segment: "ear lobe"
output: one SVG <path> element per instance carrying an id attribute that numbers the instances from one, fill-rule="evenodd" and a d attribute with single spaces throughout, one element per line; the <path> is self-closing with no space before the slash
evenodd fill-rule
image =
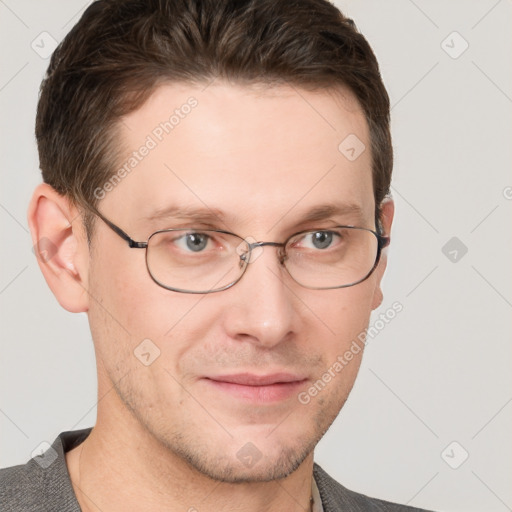
<path id="1" fill-rule="evenodd" d="M 379 281 L 379 283 L 374 293 L 372 301 L 372 310 L 376 309 L 382 304 L 383 300 L 383 295 L 381 287 Z"/>
<path id="2" fill-rule="evenodd" d="M 28 210 L 28 222 L 32 236 L 33 250 L 36 255 L 38 263 L 47 283 L 62 307 L 71 312 L 83 312 L 88 310 L 89 297 L 87 292 L 88 272 L 88 247 L 81 220 L 76 208 L 71 206 L 68 198 L 60 195 L 49 184 L 40 184 L 34 191 Z"/>

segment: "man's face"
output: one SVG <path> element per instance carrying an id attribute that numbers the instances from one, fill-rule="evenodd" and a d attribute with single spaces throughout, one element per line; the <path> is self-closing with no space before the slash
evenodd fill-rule
<path id="1" fill-rule="evenodd" d="M 132 249 L 98 219 L 89 263 L 90 321 L 98 360 L 100 395 L 114 385 L 124 407 L 133 414 L 152 440 L 209 476 L 228 481 L 265 480 L 283 477 L 297 467 L 307 456 L 335 418 L 350 392 L 360 364 L 361 351 L 305 404 L 298 400 L 336 361 L 368 325 L 370 312 L 381 303 L 379 284 L 385 265 L 383 261 L 368 280 L 349 288 L 325 290 L 306 289 L 293 281 L 278 261 L 275 247 L 266 246 L 236 285 L 221 292 L 199 295 L 169 291 L 159 286 L 149 277 L 143 249 Z M 348 92 L 343 100 L 325 92 L 314 93 L 285 86 L 269 90 L 215 83 L 206 88 L 179 84 L 161 86 L 141 109 L 125 117 L 121 126 L 126 158 L 119 163 L 120 168 L 135 150 L 141 159 L 126 177 L 99 202 L 98 209 L 137 241 L 146 241 L 154 231 L 167 228 L 192 227 L 224 229 L 253 240 L 282 242 L 293 233 L 312 228 L 325 228 L 348 224 L 374 229 L 374 203 L 369 149 L 353 160 L 337 148 L 352 133 L 370 148 L 365 117 Z M 301 220 L 309 210 L 326 204 L 358 206 L 358 210 L 307 223 Z M 209 220 L 176 215 L 155 218 L 155 213 L 170 207 L 180 210 L 201 209 L 219 216 Z M 193 96 L 198 104 L 180 110 L 179 120 L 168 133 L 157 128 Z M 144 339 L 145 362 L 161 355 L 146 367 L 134 353 Z M 97 417 L 117 412 L 103 409 L 100 401 Z M 252 387 L 258 377 L 266 378 L 266 386 Z M 151 148 L 147 152 L 138 150 L 143 144 Z"/>

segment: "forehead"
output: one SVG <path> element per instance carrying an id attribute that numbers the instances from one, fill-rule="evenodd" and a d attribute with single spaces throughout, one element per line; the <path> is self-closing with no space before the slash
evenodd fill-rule
<path id="1" fill-rule="evenodd" d="M 170 84 L 159 87 L 142 107 L 124 118 L 120 126 L 124 159 L 117 163 L 117 169 L 124 169 L 123 179 L 105 199 L 109 209 L 134 222 L 153 217 L 155 213 L 182 206 L 185 210 L 199 207 L 224 212 L 239 224 L 253 223 L 268 230 L 292 220 L 295 215 L 322 204 L 355 204 L 369 221 L 374 211 L 369 134 L 364 115 L 353 95 L 347 90 L 311 92 L 291 86 L 247 86 L 215 82 L 209 85 Z"/>

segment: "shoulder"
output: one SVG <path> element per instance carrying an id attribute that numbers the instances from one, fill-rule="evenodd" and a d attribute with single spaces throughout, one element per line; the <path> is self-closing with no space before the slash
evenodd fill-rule
<path id="1" fill-rule="evenodd" d="M 37 472 L 31 471 L 30 462 L 24 465 L 19 465 L 6 468 L 0 469 L 0 504 L 2 509 L 16 511 L 30 510 L 31 506 L 33 510 L 37 509 L 37 505 L 40 504 L 40 500 L 36 501 L 38 493 L 37 489 L 41 487 L 41 482 Z"/>
<path id="2" fill-rule="evenodd" d="M 422 509 L 394 503 L 370 497 L 347 489 L 327 474 L 316 462 L 314 465 L 314 476 L 321 498 L 324 512 L 332 512 L 346 510 L 358 512 L 429 512 Z"/>
<path id="3" fill-rule="evenodd" d="M 74 444 L 79 443 L 88 435 L 90 428 L 78 431 L 61 433 L 42 455 L 38 455 L 30 459 L 27 463 L 0 469 L 0 509 L 12 512 L 25 512 L 37 510 L 41 512 L 59 510 L 59 512 L 79 512 L 80 508 L 73 491 L 65 459 L 65 454 Z"/>

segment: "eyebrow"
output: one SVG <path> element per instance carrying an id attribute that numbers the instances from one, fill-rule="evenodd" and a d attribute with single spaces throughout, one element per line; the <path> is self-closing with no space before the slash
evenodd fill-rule
<path id="1" fill-rule="evenodd" d="M 206 207 L 202 208 L 183 206 L 171 206 L 158 209 L 146 217 L 144 217 L 144 220 L 151 221 L 157 221 L 165 219 L 188 220 L 193 220 L 209 222 L 223 222 L 226 216 L 220 209 Z"/>
<path id="2" fill-rule="evenodd" d="M 298 219 L 298 223 L 303 223 L 315 221 L 320 221 L 328 219 L 332 217 L 341 216 L 350 216 L 355 217 L 359 220 L 363 220 L 364 216 L 363 208 L 355 203 L 343 204 L 339 203 L 331 203 L 327 204 L 319 205 L 308 210 Z"/>
<path id="3" fill-rule="evenodd" d="M 226 224 L 227 219 L 235 223 L 239 217 L 235 215 L 228 214 L 217 208 L 181 206 L 172 206 L 158 209 L 142 219 L 151 222 L 166 220 L 174 220 L 195 221 L 205 224 L 211 225 Z M 325 220 L 333 217 L 348 216 L 354 217 L 361 222 L 364 218 L 363 208 L 359 205 L 354 203 L 328 203 L 315 206 L 303 212 L 295 222 L 295 224 L 302 224 L 317 221 Z M 291 212 L 289 211 L 283 216 L 281 220 Z"/>

